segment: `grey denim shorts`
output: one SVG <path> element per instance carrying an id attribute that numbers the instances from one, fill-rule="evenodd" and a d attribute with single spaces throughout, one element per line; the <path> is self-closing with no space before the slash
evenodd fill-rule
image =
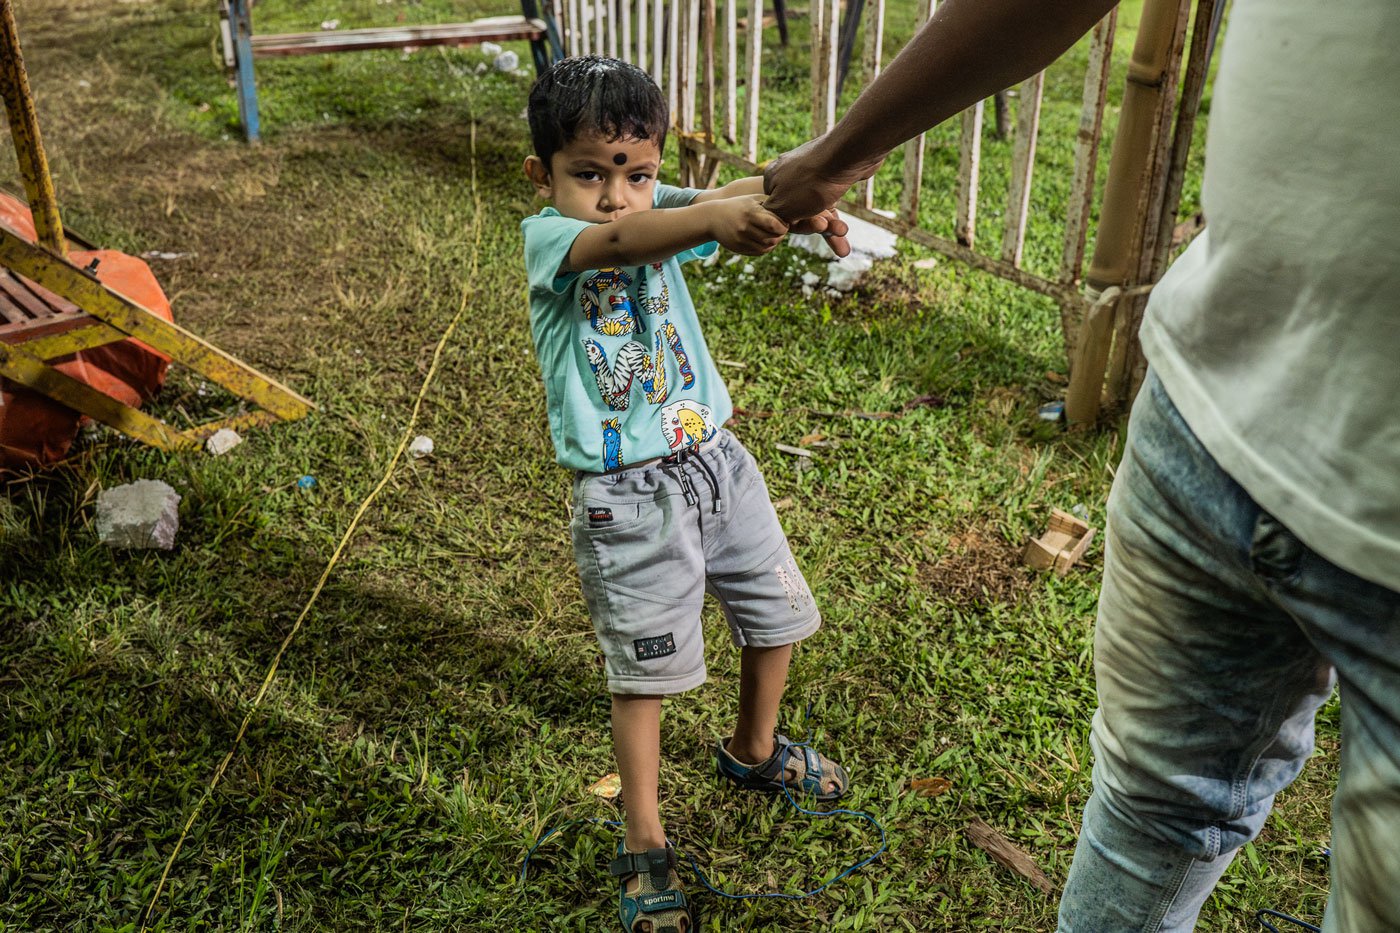
<path id="1" fill-rule="evenodd" d="M 572 540 L 585 598 L 605 657 L 609 691 L 621 694 L 675 694 L 701 685 L 706 677 L 700 616 L 705 592 L 713 594 L 722 608 L 736 646 L 776 647 L 802 640 L 820 627 L 820 616 L 803 575 L 796 564 L 755 460 L 733 435 L 721 429 L 710 446 L 677 462 L 662 461 L 608 474 L 576 473 L 573 491 Z"/>

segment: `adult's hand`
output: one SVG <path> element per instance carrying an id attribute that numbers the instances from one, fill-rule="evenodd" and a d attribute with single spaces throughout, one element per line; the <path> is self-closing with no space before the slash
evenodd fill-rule
<path id="1" fill-rule="evenodd" d="M 932 127 L 970 105 L 1046 67 L 1109 10 L 1118 0 L 942 0 L 928 23 L 853 104 L 832 131 L 777 158 L 765 171 L 766 207 L 790 224 L 804 222 L 834 205 L 852 185 L 873 175 L 889 152 L 904 141 Z"/>
<path id="2" fill-rule="evenodd" d="M 851 248 L 847 239 L 848 227 L 847 223 L 841 219 L 836 210 L 832 208 L 821 212 L 811 217 L 792 222 L 789 226 L 789 232 L 799 234 L 819 234 L 826 238 L 826 242 L 839 258 L 850 254 Z"/>
<path id="3" fill-rule="evenodd" d="M 872 176 L 883 161 L 883 157 L 857 162 L 845 159 L 841 153 L 829 153 L 830 137 L 820 137 L 779 156 L 765 170 L 765 190 L 769 196 L 764 206 L 791 224 L 814 217 L 833 207 L 851 186 Z"/>

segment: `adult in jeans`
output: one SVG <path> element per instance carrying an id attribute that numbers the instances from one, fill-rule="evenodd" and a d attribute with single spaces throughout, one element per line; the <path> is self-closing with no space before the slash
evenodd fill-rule
<path id="1" fill-rule="evenodd" d="M 1298 774 L 1313 747 L 1313 715 L 1339 680 L 1342 697 L 1341 771 L 1332 813 L 1331 891 L 1324 931 L 1400 931 L 1400 271 L 1400 61 L 1393 38 L 1400 30 L 1400 5 L 1391 0 L 1234 0 L 1211 108 L 1202 199 L 1208 225 L 1153 290 L 1141 336 L 1151 370 L 1134 406 L 1126 451 L 1109 499 L 1105 569 L 1094 644 L 1099 706 L 1092 723 L 1093 787 L 1060 910 L 1060 930 L 1089 932 L 1187 930 L 1236 850 L 1260 830 L 1276 794 Z M 768 170 L 769 208 L 787 218 L 807 217 L 832 204 L 901 142 L 1049 64 L 1112 8 L 1109 0 L 949 0 L 830 133 L 785 155 Z"/>

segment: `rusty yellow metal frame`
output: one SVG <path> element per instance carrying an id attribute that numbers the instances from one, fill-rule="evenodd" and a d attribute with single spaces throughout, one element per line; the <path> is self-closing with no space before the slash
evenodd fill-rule
<path id="1" fill-rule="evenodd" d="M 165 449 L 189 449 L 220 428 L 299 418 L 314 410 L 314 404 L 297 393 L 101 283 L 93 274 L 0 226 L 0 264 L 32 280 L 81 308 L 93 320 L 89 325 L 0 349 L 0 373 L 31 387 L 139 439 Z M 45 360 L 132 337 L 184 364 L 237 395 L 258 404 L 263 410 L 179 432 L 66 376 L 46 364 Z"/>
<path id="2" fill-rule="evenodd" d="M 0 93 L 3 97 L 25 191 L 31 208 L 39 242 L 60 255 L 66 255 L 66 242 L 57 206 L 55 193 L 41 141 L 36 112 L 21 54 L 11 0 L 0 0 Z"/>
<path id="3" fill-rule="evenodd" d="M 36 230 L 37 245 L 0 225 L 0 264 L 75 304 L 88 319 L 61 332 L 53 332 L 8 345 L 0 342 L 0 374 L 153 446 L 170 450 L 197 449 L 201 441 L 222 428 L 241 428 L 302 417 L 316 408 L 309 400 L 103 284 L 93 274 L 70 263 L 52 181 L 40 137 L 36 113 L 20 51 L 11 0 L 0 0 L 0 88 Z M 52 359 L 134 337 L 261 408 L 184 430 L 176 429 L 65 374 L 49 364 Z"/>

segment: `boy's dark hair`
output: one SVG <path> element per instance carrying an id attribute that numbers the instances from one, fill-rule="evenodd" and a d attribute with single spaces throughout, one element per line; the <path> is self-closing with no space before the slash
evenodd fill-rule
<path id="1" fill-rule="evenodd" d="M 528 118 L 535 153 L 544 163 L 547 170 L 552 169 L 552 156 L 580 134 L 597 132 L 610 141 L 625 139 L 652 140 L 663 148 L 669 123 L 669 107 L 658 86 L 644 70 L 621 60 L 590 55 L 563 59 L 536 80 L 529 94 Z"/>

